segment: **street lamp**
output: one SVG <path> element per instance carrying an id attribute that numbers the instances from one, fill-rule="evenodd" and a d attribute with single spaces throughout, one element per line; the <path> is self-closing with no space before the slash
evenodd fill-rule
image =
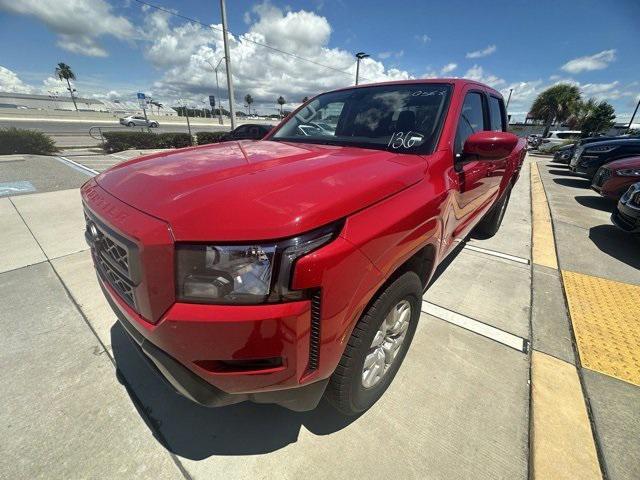
<path id="1" fill-rule="evenodd" d="M 219 122 L 221 126 L 223 123 L 221 111 L 222 102 L 221 101 L 219 89 L 218 73 L 218 69 L 221 63 L 226 57 L 224 55 L 218 62 L 216 66 L 214 67 L 212 63 L 205 59 L 205 62 L 214 70 L 216 78 L 216 94 L 218 98 L 219 106 L 218 104 L 219 118 Z"/>
<path id="2" fill-rule="evenodd" d="M 358 85 L 359 77 L 359 75 L 360 61 L 365 58 L 370 57 L 371 56 L 363 52 L 359 52 L 355 54 L 355 55 L 357 59 L 357 65 L 356 72 L 355 85 Z"/>

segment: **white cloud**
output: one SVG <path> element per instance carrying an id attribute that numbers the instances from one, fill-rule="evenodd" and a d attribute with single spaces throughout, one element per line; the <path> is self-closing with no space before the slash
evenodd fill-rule
<path id="1" fill-rule="evenodd" d="M 392 52 L 388 51 L 383 51 L 385 52 L 381 52 L 378 54 L 378 58 L 383 59 L 387 59 L 392 56 Z"/>
<path id="2" fill-rule="evenodd" d="M 423 44 L 426 44 L 430 42 L 431 41 L 431 37 L 425 34 L 421 34 L 423 35 L 415 35 L 415 37 L 414 38 L 419 42 Z"/>
<path id="3" fill-rule="evenodd" d="M 455 63 L 448 63 L 441 69 L 441 73 L 444 74 L 450 73 L 456 69 L 458 65 Z"/>
<path id="4" fill-rule="evenodd" d="M 488 56 L 494 53 L 497 49 L 496 45 L 490 45 L 485 48 L 480 50 L 473 51 L 466 54 L 466 58 L 480 58 Z"/>
<path id="5" fill-rule="evenodd" d="M 230 47 L 236 99 L 250 93 L 255 100 L 254 106 L 265 113 L 273 113 L 276 107 L 275 100 L 280 94 L 293 104 L 308 96 L 324 91 L 353 84 L 355 76 L 355 59 L 352 53 L 341 49 L 328 47 L 331 28 L 325 17 L 304 10 L 284 11 L 267 2 L 252 8 L 254 19 L 247 33 L 238 36 L 230 35 Z M 154 12 L 147 16 L 145 31 L 150 47 L 146 54 L 153 65 L 164 70 L 163 76 L 153 85 L 158 95 L 176 99 L 180 97 L 198 99 L 216 92 L 215 76 L 209 63 L 215 65 L 224 55 L 220 25 L 214 25 L 210 28 L 186 23 L 173 24 L 166 13 Z M 383 63 L 372 58 L 365 58 L 360 65 L 361 82 L 393 80 L 410 78 L 409 73 L 403 70 L 386 67 Z M 312 60 L 316 64 L 292 57 L 253 43 L 266 44 Z M 227 91 L 223 63 L 218 71 L 221 91 Z M 403 55 L 403 51 L 389 53 L 397 58 Z"/>
<path id="6" fill-rule="evenodd" d="M 571 73 L 579 73 L 585 71 L 601 70 L 607 68 L 609 64 L 616 59 L 616 49 L 611 49 L 609 50 L 605 50 L 590 56 L 586 56 L 573 59 L 564 64 L 561 68 L 565 71 Z"/>
<path id="7" fill-rule="evenodd" d="M 506 83 L 505 80 L 494 75 L 493 74 L 485 73 L 482 67 L 477 65 L 475 65 L 467 71 L 463 77 L 480 82 L 488 85 L 494 88 L 497 88 Z"/>
<path id="8" fill-rule="evenodd" d="M 33 89 L 30 85 L 25 84 L 18 76 L 16 73 L 0 65 L 0 91 L 5 92 L 26 93 L 32 93 Z"/>
<path id="9" fill-rule="evenodd" d="M 130 39 L 136 37 L 135 29 L 129 20 L 122 16 L 115 15 L 110 4 L 103 0 L 0 0 L 0 10 L 4 10 L 12 13 L 34 17 L 41 21 L 58 36 L 57 46 L 71 52 L 89 56 L 103 57 L 108 55 L 107 51 L 96 42 L 99 37 L 110 35 L 122 39 Z"/>

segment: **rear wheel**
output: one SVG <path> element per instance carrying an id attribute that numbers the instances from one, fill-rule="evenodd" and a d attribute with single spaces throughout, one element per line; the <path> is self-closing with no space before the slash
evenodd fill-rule
<path id="1" fill-rule="evenodd" d="M 130 122 L 126 125 L 129 127 L 134 127 L 135 125 L 135 123 L 134 122 Z"/>
<path id="2" fill-rule="evenodd" d="M 473 231 L 475 237 L 484 239 L 492 237 L 497 233 L 504 217 L 510 197 L 511 191 L 511 186 L 509 186 L 503 194 L 502 197 L 492 208 L 478 224 Z"/>
<path id="3" fill-rule="evenodd" d="M 355 415 L 371 407 L 382 395 L 391 383 L 399 368 L 413 339 L 420 313 L 422 290 L 422 284 L 418 276 L 413 272 L 407 272 L 399 277 L 382 291 L 360 319 L 354 329 L 341 359 L 327 387 L 326 396 L 330 403 L 340 412 L 347 415 Z"/>

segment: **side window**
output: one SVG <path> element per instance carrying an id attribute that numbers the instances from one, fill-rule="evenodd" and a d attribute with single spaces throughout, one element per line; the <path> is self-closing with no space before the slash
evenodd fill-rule
<path id="1" fill-rule="evenodd" d="M 482 94 L 475 92 L 470 92 L 466 95 L 458 123 L 455 141 L 455 155 L 462 154 L 464 143 L 471 134 L 484 130 L 484 122 Z"/>
<path id="2" fill-rule="evenodd" d="M 491 96 L 489 98 L 490 125 L 492 131 L 505 131 L 504 111 L 501 99 Z"/>

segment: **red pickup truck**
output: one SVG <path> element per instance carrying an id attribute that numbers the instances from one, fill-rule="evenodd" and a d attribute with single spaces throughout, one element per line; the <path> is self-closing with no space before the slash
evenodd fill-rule
<path id="1" fill-rule="evenodd" d="M 298 411 L 314 409 L 323 395 L 342 413 L 355 414 L 369 408 L 391 383 L 409 347 L 420 316 L 422 296 L 436 267 L 471 230 L 491 237 L 499 227 L 524 158 L 526 142 L 507 131 L 507 117 L 501 94 L 485 85 L 459 78 L 393 82 L 349 88 L 323 93 L 304 104 L 260 141 L 235 141 L 159 153 L 120 164 L 82 186 L 87 238 L 101 285 L 120 322 L 144 354 L 177 391 L 202 405 L 219 406 L 246 400 L 276 404 Z"/>

